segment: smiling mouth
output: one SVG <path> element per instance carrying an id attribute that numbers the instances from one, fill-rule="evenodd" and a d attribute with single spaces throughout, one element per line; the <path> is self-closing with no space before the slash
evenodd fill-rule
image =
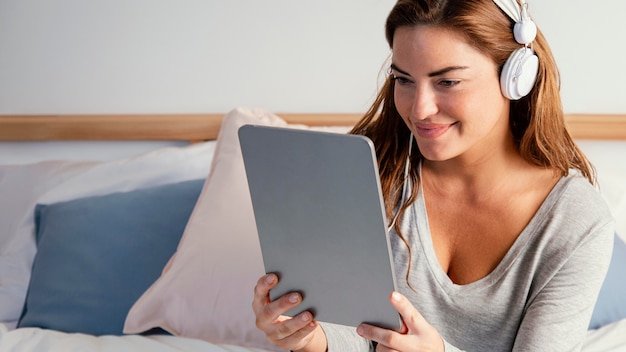
<path id="1" fill-rule="evenodd" d="M 445 133 L 451 128 L 459 122 L 457 122 L 450 124 L 433 124 L 415 125 L 416 132 L 419 137 L 433 139 L 439 137 Z"/>

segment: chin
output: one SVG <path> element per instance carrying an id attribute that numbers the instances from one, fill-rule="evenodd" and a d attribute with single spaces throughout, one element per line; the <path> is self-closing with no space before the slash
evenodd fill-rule
<path id="1" fill-rule="evenodd" d="M 450 154 L 438 153 L 422 153 L 423 158 L 426 160 L 435 162 L 440 161 L 446 161 L 451 159 L 455 156 L 448 155 Z"/>
<path id="2" fill-rule="evenodd" d="M 431 145 L 422 145 L 418 142 L 418 147 L 422 156 L 425 160 L 432 161 L 445 161 L 454 158 L 456 155 L 449 150 L 446 150 L 446 148 L 436 148 Z"/>

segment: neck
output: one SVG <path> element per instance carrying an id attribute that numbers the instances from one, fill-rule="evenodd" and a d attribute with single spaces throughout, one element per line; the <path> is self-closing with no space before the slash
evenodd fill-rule
<path id="1" fill-rule="evenodd" d="M 511 136 L 501 143 L 489 143 L 489 145 L 500 145 L 500 148 L 487 147 L 469 151 L 455 158 L 443 161 L 436 161 L 424 160 L 422 168 L 423 181 L 430 191 L 439 193 L 444 196 L 463 195 L 473 202 L 477 202 L 500 190 L 520 175 L 519 171 L 528 168 L 529 164 L 522 158 L 517 149 Z"/>

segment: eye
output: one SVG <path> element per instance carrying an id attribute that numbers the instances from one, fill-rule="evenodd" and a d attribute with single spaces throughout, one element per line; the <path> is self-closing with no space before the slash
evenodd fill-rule
<path id="1" fill-rule="evenodd" d="M 405 86 L 409 85 L 413 83 L 411 80 L 405 77 L 393 75 L 392 78 L 392 80 L 401 86 Z"/>
<path id="2" fill-rule="evenodd" d="M 439 85 L 440 85 L 445 88 L 451 88 L 459 84 L 461 82 L 458 80 L 441 80 L 440 82 L 439 80 Z"/>

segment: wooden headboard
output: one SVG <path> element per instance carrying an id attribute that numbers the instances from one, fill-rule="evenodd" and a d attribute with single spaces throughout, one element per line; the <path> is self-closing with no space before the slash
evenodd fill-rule
<path id="1" fill-rule="evenodd" d="M 0 141 L 8 141 L 91 140 L 183 140 L 196 141 L 211 140 L 217 137 L 224 114 L 134 114 L 132 115 L 0 115 Z M 361 116 L 357 114 L 292 114 L 278 114 L 290 123 L 296 123 L 314 126 L 346 126 L 353 125 Z"/>
<path id="2" fill-rule="evenodd" d="M 147 114 L 143 115 L 0 115 L 0 141 L 41 141 L 58 140 L 62 141 L 77 140 L 178 140 L 200 141 L 215 139 L 219 131 L 223 114 Z M 566 115 L 568 128 L 575 139 L 613 140 L 626 140 L 626 114 L 619 115 L 587 114 Z M 313 126 L 342 126 L 353 125 L 362 116 L 359 114 L 309 113 L 277 113 L 280 117 L 291 123 L 307 124 Z"/>

